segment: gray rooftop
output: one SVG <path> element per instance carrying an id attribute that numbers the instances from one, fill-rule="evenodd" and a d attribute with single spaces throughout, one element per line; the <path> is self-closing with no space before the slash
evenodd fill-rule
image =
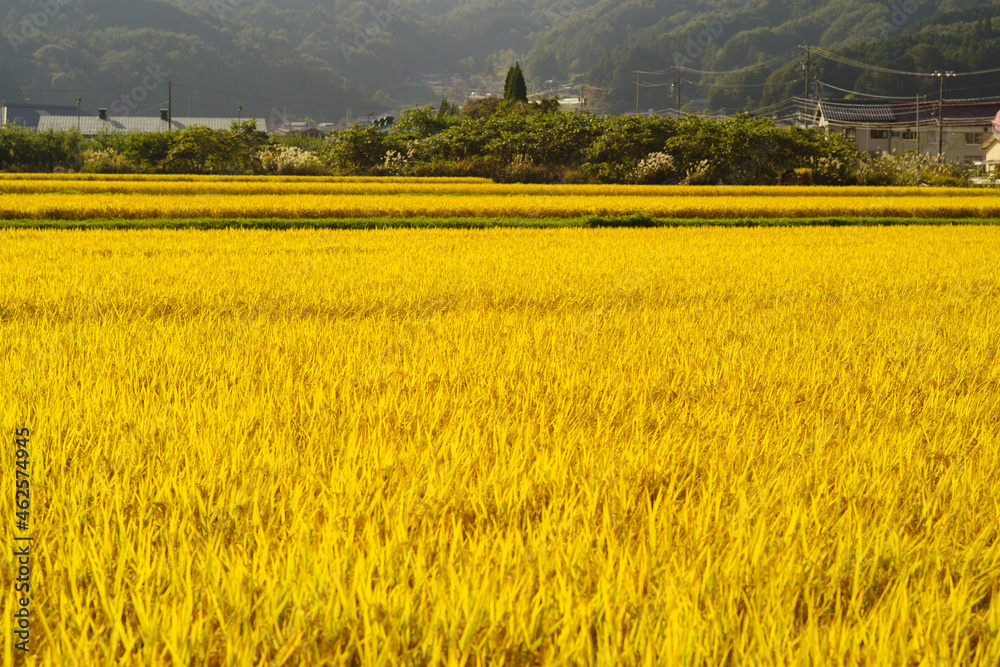
<path id="1" fill-rule="evenodd" d="M 38 131 L 70 131 L 78 128 L 83 135 L 90 136 L 106 133 L 111 134 L 149 132 L 163 132 L 168 130 L 167 122 L 158 117 L 108 116 L 106 120 L 92 116 L 79 118 L 64 116 L 44 116 L 39 119 Z M 184 130 L 193 125 L 197 125 L 219 130 L 229 129 L 232 123 L 241 119 L 234 118 L 202 117 L 173 117 L 172 122 L 172 130 Z M 242 120 L 253 120 L 256 124 L 257 130 L 267 132 L 266 121 L 261 118 L 248 118 Z"/>
<path id="2" fill-rule="evenodd" d="M 0 125 L 13 125 L 32 129 L 37 128 L 40 118 L 47 116 L 68 116 L 72 115 L 75 119 L 78 113 L 76 106 L 20 103 L 4 103 L 0 108 Z M 84 111 L 83 115 L 87 115 Z"/>
<path id="3" fill-rule="evenodd" d="M 843 103 L 820 101 L 819 105 L 821 112 L 826 119 L 831 121 L 880 122 L 891 122 L 896 118 L 893 109 L 889 104 Z"/>
<path id="4" fill-rule="evenodd" d="M 818 118 L 839 125 L 861 123 L 909 126 L 921 122 L 926 124 L 937 123 L 939 112 L 938 102 L 922 102 L 918 105 L 915 101 L 885 100 L 876 99 L 862 100 L 851 100 L 837 99 L 819 101 Z M 943 117 L 942 125 L 955 126 L 979 126 L 988 127 L 998 116 L 1000 101 L 990 102 L 957 100 L 944 102 L 941 106 Z"/>

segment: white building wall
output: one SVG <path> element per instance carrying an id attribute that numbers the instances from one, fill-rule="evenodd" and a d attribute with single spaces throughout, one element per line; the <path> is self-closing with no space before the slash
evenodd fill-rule
<path id="1" fill-rule="evenodd" d="M 919 127 L 919 146 L 916 126 L 908 129 L 913 135 L 906 134 L 907 128 L 883 128 L 831 124 L 824 124 L 827 132 L 845 134 L 845 130 L 854 129 L 853 141 L 861 150 L 872 153 L 885 152 L 894 153 L 913 150 L 937 156 L 939 149 L 938 127 L 932 124 Z M 983 160 L 984 152 L 979 146 L 988 137 L 990 129 L 982 126 L 945 126 L 944 131 L 944 140 L 942 149 L 946 162 L 963 163 L 973 160 Z M 877 136 L 881 133 L 887 134 L 884 138 Z"/>

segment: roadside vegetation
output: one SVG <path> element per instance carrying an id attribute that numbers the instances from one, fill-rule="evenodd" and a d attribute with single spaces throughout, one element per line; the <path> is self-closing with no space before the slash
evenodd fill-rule
<path id="1" fill-rule="evenodd" d="M 739 116 L 728 119 L 616 116 L 560 113 L 554 100 L 528 103 L 513 100 L 476 101 L 460 109 L 445 100 L 439 109 L 428 107 L 406 110 L 390 128 L 354 126 L 321 138 L 283 137 L 257 132 L 252 122 L 235 123 L 228 131 L 195 127 L 169 134 L 139 134 L 84 137 L 77 133 L 34 132 L 13 128 L 0 128 L 0 170 L 11 172 L 58 172 L 245 175 L 249 174 L 480 177 L 502 183 L 740 185 L 772 185 L 781 174 L 795 170 L 805 182 L 817 185 L 967 185 L 973 173 L 965 167 L 910 153 L 871 156 L 839 136 L 796 127 L 778 128 L 768 119 Z"/>

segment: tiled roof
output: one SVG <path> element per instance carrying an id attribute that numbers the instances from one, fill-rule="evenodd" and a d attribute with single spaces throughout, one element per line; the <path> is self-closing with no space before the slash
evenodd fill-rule
<path id="1" fill-rule="evenodd" d="M 890 105 L 882 103 L 871 103 L 835 102 L 821 101 L 819 105 L 821 114 L 828 120 L 845 122 L 893 122 L 895 113 Z"/>
<path id="2" fill-rule="evenodd" d="M 859 100 L 836 99 L 819 101 L 819 113 L 824 120 L 840 124 L 858 123 L 879 124 L 914 125 L 918 122 L 930 124 L 938 122 L 939 106 L 937 102 L 922 102 L 918 106 L 916 102 L 877 99 Z M 1000 109 L 1000 102 L 946 102 L 942 105 L 944 126 L 990 126 L 998 116 Z"/>
<path id="3" fill-rule="evenodd" d="M 52 130 L 57 131 L 67 131 L 79 128 L 82 134 L 89 136 L 105 133 L 113 134 L 135 132 L 162 132 L 168 130 L 167 122 L 158 117 L 108 116 L 106 121 L 94 116 L 85 117 L 47 116 L 39 119 L 38 131 Z M 183 130 L 194 125 L 204 126 L 213 129 L 229 129 L 232 123 L 240 119 L 232 118 L 190 117 L 173 117 L 171 127 L 175 130 Z M 260 118 L 247 118 L 256 122 L 257 129 L 263 132 L 267 131 L 265 119 Z"/>
<path id="4" fill-rule="evenodd" d="M 1000 107 L 1000 103 L 946 103 L 943 106 L 944 125 L 980 125 L 984 127 L 991 125 Z M 912 124 L 916 122 L 917 110 L 915 103 L 893 105 L 896 109 L 896 122 Z M 938 116 L 938 103 L 922 103 L 919 109 L 920 122 L 937 122 Z"/>

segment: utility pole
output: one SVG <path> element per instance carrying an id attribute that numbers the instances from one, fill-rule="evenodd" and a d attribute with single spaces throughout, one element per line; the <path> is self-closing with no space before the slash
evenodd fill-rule
<path id="1" fill-rule="evenodd" d="M 805 74 L 804 91 L 804 96 L 805 124 L 807 130 L 810 122 L 809 114 L 810 112 L 809 107 L 810 87 L 811 67 L 810 48 L 808 45 L 803 47 L 805 49 L 806 59 L 802 65 Z"/>
<path id="2" fill-rule="evenodd" d="M 934 75 L 939 77 L 939 93 L 938 116 L 938 152 L 939 162 L 943 157 L 943 112 L 944 90 L 944 78 L 947 76 L 955 76 L 954 72 L 935 71 Z"/>
<path id="3" fill-rule="evenodd" d="M 638 116 L 639 114 L 639 92 L 640 84 L 639 73 L 637 70 L 636 75 L 636 94 L 635 111 L 635 115 Z"/>
<path id="4" fill-rule="evenodd" d="M 675 66 L 676 74 L 675 92 L 676 96 L 676 104 L 677 116 L 680 117 L 681 113 L 681 69 L 679 65 Z"/>
<path id="5" fill-rule="evenodd" d="M 172 132 L 172 81 L 168 81 L 168 111 L 167 115 L 168 123 L 168 132 Z"/>
<path id="6" fill-rule="evenodd" d="M 916 142 L 916 151 L 919 155 L 920 151 L 920 96 L 919 93 L 916 97 L 916 132 L 915 136 Z"/>
<path id="7" fill-rule="evenodd" d="M 76 98 L 77 110 L 77 128 L 78 134 L 80 131 L 80 126 L 81 104 L 84 98 L 80 97 L 81 98 Z"/>

